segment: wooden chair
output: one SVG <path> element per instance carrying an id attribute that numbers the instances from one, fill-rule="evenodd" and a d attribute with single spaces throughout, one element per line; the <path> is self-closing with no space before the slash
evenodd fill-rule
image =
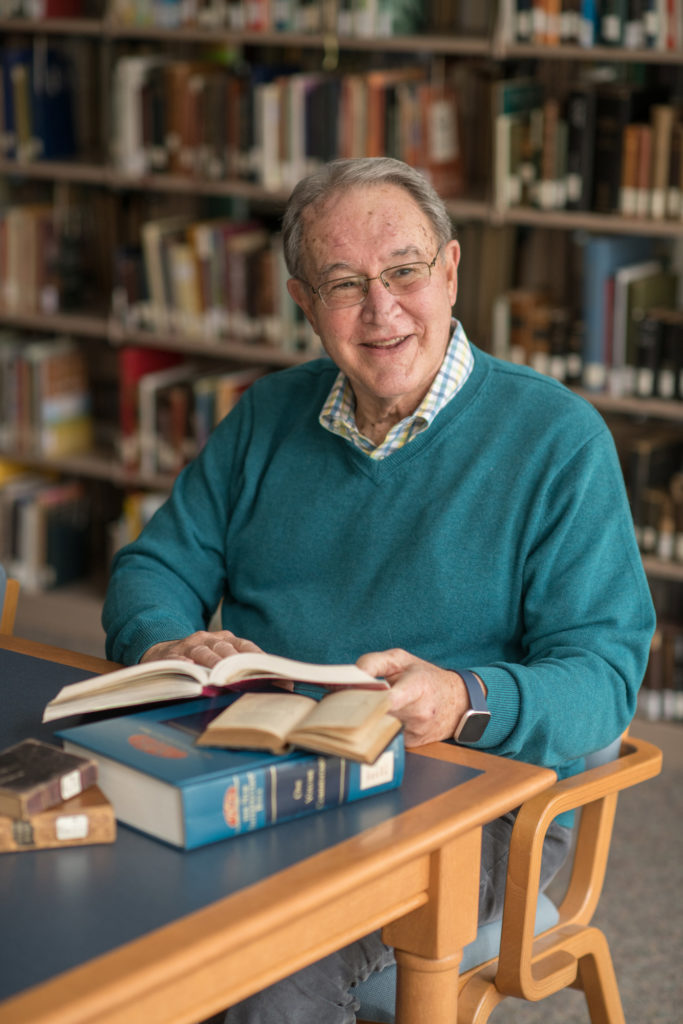
<path id="1" fill-rule="evenodd" d="M 570 986 L 584 991 L 592 1024 L 624 1024 L 624 1016 L 607 940 L 600 930 L 591 925 L 603 885 L 619 791 L 655 776 L 661 771 L 662 752 L 648 742 L 626 736 L 586 759 L 586 771 L 559 782 L 521 806 L 512 835 L 502 922 L 486 925 L 464 952 L 461 967 L 457 1021 L 452 1024 L 482 1024 L 505 998 L 512 997 L 537 1002 Z M 570 880 L 564 897 L 557 907 L 539 889 L 542 848 L 547 828 L 559 813 L 580 808 Z M 361 1002 L 358 1024 L 378 1024 L 395 1020 L 395 968 L 390 968 L 358 986 L 356 993 Z M 499 948 L 492 954 L 491 945 L 494 940 Z"/>
<path id="2" fill-rule="evenodd" d="M 0 564 L 0 634 L 11 634 L 13 631 L 18 601 L 19 591 L 19 583 L 16 579 L 8 578 L 4 567 Z"/>

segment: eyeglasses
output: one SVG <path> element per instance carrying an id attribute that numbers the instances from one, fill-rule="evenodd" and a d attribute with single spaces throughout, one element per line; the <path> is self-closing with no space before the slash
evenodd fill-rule
<path id="1" fill-rule="evenodd" d="M 429 283 L 432 270 L 436 263 L 441 247 L 440 245 L 431 263 L 419 261 L 386 268 L 376 277 L 353 276 L 334 279 L 322 283 L 317 289 L 310 285 L 312 292 L 317 295 L 326 307 L 332 309 L 346 308 L 363 303 L 367 297 L 370 281 L 379 280 L 392 295 L 410 294 L 424 289 Z"/>

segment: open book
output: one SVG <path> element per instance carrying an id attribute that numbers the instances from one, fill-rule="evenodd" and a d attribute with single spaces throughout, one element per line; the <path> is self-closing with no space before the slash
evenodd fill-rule
<path id="1" fill-rule="evenodd" d="M 390 686 L 385 680 L 372 677 L 354 665 L 321 665 L 301 662 L 260 652 L 238 653 L 223 659 L 211 669 L 183 659 L 162 659 L 120 669 L 66 686 L 47 704 L 43 714 L 43 723 L 74 714 L 82 714 L 141 704 L 216 694 L 225 688 L 246 689 L 257 687 L 259 681 L 284 683 L 301 682 L 330 689 L 343 688 L 386 690 Z"/>
<path id="2" fill-rule="evenodd" d="M 320 700 L 297 693 L 245 693 L 214 718 L 196 741 L 201 746 L 266 749 L 276 754 L 285 753 L 295 746 L 320 753 L 335 755 L 372 764 L 401 728 L 401 721 L 388 713 L 389 697 L 386 691 L 371 691 L 346 688 L 326 695 Z"/>

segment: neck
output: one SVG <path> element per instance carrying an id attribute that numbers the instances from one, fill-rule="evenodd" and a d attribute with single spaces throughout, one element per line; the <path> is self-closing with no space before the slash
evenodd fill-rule
<path id="1" fill-rule="evenodd" d="M 371 441 L 376 446 L 382 443 L 391 429 L 404 418 L 412 413 L 415 409 L 404 410 L 396 406 L 381 410 L 363 409 L 357 404 L 355 415 L 356 426 L 360 433 Z"/>

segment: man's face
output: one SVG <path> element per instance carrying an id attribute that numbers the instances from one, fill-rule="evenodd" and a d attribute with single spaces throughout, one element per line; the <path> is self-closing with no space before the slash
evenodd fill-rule
<path id="1" fill-rule="evenodd" d="M 378 279 L 370 282 L 367 297 L 361 305 L 331 310 L 303 283 L 293 278 L 289 283 L 290 294 L 303 310 L 331 359 L 344 371 L 352 383 L 358 412 L 376 417 L 389 414 L 395 422 L 414 411 L 430 387 L 444 357 L 450 334 L 451 309 L 457 294 L 458 243 L 452 240 L 440 251 L 427 286 L 418 292 L 393 296 Z M 304 246 L 307 280 L 314 288 L 332 279 L 358 275 L 375 278 L 386 268 L 417 261 L 432 263 L 438 247 L 431 225 L 409 194 L 402 188 L 392 185 L 374 185 L 337 193 L 304 214 Z"/>

